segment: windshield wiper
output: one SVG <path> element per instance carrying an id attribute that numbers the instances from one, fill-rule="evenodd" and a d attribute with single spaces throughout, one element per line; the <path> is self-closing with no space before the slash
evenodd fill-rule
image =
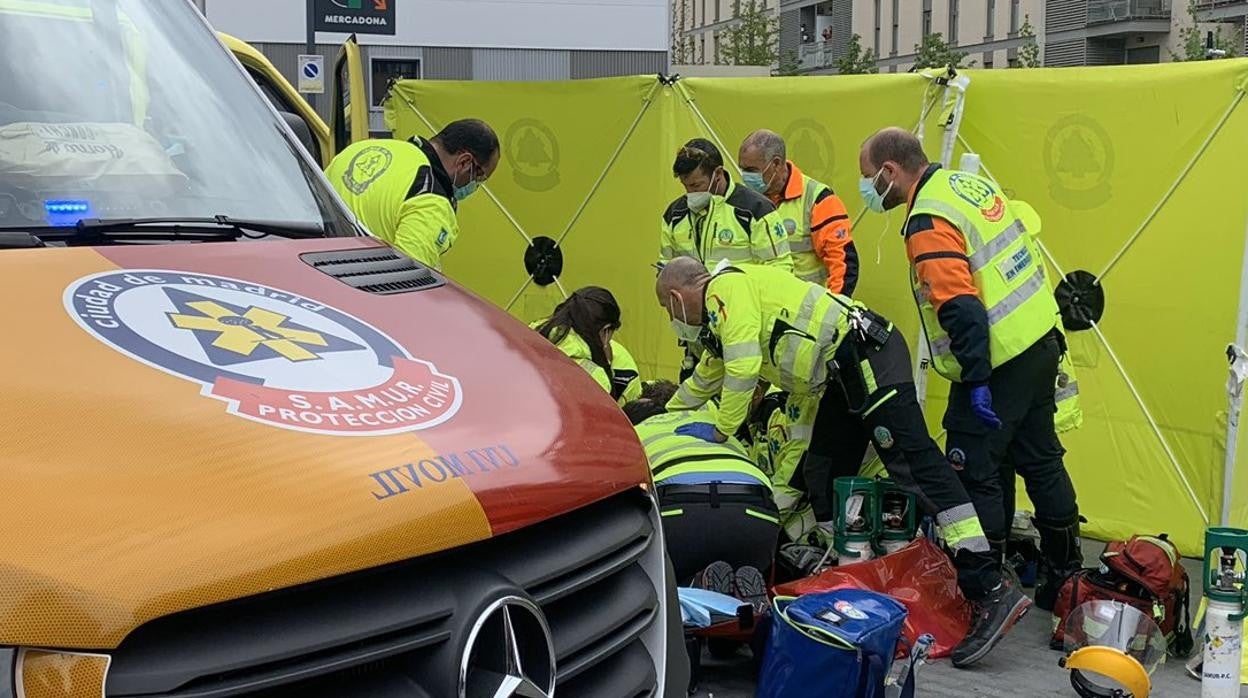
<path id="1" fill-rule="evenodd" d="M 294 239 L 319 238 L 326 234 L 319 224 L 233 218 L 224 214 L 210 217 L 81 219 L 73 228 L 64 228 L 64 235 L 57 230 L 40 232 L 43 238 L 101 239 L 110 240 L 139 239 L 166 239 L 200 241 L 232 240 L 241 237 L 255 238 L 270 235 Z"/>

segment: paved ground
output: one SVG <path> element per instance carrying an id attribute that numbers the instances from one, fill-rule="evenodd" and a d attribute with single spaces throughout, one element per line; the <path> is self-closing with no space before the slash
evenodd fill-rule
<path id="1" fill-rule="evenodd" d="M 954 669 L 945 659 L 923 666 L 918 676 L 918 696 L 942 697 L 982 696 L 1057 697 L 1069 698 L 1075 694 L 1069 683 L 1068 673 L 1056 665 L 1062 653 L 1047 648 L 1052 619 L 1049 614 L 1033 609 L 992 653 L 974 668 L 967 670 Z M 734 659 L 716 662 L 707 655 L 704 659 L 704 680 L 697 695 L 701 698 L 748 698 L 754 695 L 755 680 L 749 651 L 744 649 Z M 1153 698 L 1195 697 L 1200 695 L 1200 684 L 1186 675 L 1183 662 L 1171 659 L 1153 675 Z M 1195 586 L 1199 578 L 1199 563 L 1188 560 L 1188 570 Z M 1193 598 L 1193 609 L 1200 602 Z M 1240 695 L 1248 696 L 1247 688 Z"/>

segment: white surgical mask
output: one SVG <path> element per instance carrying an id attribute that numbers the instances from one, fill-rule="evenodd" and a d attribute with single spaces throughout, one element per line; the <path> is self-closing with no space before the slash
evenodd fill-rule
<path id="1" fill-rule="evenodd" d="M 680 306 L 680 319 L 677 319 L 677 314 L 669 298 L 669 311 L 672 317 L 671 324 L 672 329 L 679 339 L 686 342 L 697 342 L 701 334 L 701 327 L 689 324 L 686 310 L 682 298 L 677 296 Z"/>
<path id="2" fill-rule="evenodd" d="M 686 198 L 688 207 L 692 212 L 700 213 L 708 208 L 711 201 L 711 195 L 708 190 L 703 192 L 692 192 L 686 194 Z"/>

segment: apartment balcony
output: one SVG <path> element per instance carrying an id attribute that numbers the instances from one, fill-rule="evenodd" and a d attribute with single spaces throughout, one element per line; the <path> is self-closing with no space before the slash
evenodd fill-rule
<path id="1" fill-rule="evenodd" d="M 801 44 L 799 50 L 799 70 L 803 72 L 823 68 L 831 65 L 834 60 L 832 43 L 827 41 L 815 41 Z"/>
<path id="2" fill-rule="evenodd" d="M 1237 20 L 1248 16 L 1248 0 L 1196 0 L 1197 17 L 1199 21 L 1206 22 Z"/>
<path id="3" fill-rule="evenodd" d="M 1170 31 L 1172 8 L 1172 0 L 1087 0 L 1087 24 L 1089 36 L 1107 37 L 1159 33 L 1166 33 Z"/>

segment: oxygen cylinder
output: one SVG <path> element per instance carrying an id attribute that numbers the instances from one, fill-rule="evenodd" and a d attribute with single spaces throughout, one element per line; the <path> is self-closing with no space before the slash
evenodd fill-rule
<path id="1" fill-rule="evenodd" d="M 1245 588 L 1245 565 L 1248 561 L 1248 531 L 1229 528 L 1211 528 L 1207 530 L 1204 564 L 1204 591 L 1207 601 L 1201 678 L 1202 684 L 1202 698 L 1238 698 L 1240 694 L 1243 622 L 1248 604 L 1248 592 Z"/>
<path id="2" fill-rule="evenodd" d="M 875 484 L 872 480 L 856 477 L 841 477 L 834 481 L 835 503 L 836 510 L 834 543 L 840 566 L 873 558 L 872 543 L 877 534 L 879 519 L 878 497 Z"/>
<path id="3" fill-rule="evenodd" d="M 917 535 L 917 501 L 914 495 L 901 489 L 895 482 L 889 479 L 877 478 L 876 482 L 879 513 L 878 535 L 876 549 L 879 554 L 886 555 L 902 549 L 909 545 Z"/>

